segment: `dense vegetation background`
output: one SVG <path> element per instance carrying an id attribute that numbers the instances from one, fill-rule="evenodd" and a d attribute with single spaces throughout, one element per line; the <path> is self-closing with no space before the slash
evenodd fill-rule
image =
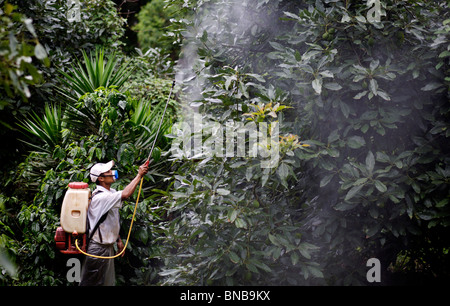
<path id="1" fill-rule="evenodd" d="M 367 259 L 375 257 L 381 261 L 383 285 L 449 282 L 450 230 L 449 101 L 450 17 L 446 1 L 380 1 L 379 22 L 370 18 L 372 4 L 349 0 L 261 1 L 247 0 L 233 1 L 157 0 L 128 3 L 121 1 L 79 1 L 79 11 L 75 1 L 0 1 L 1 33 L 0 134 L 5 145 L 1 147 L 0 240 L 0 283 L 7 285 L 70 285 L 66 279 L 66 256 L 57 252 L 53 240 L 63 197 L 69 181 L 88 181 L 89 168 L 98 161 L 116 160 L 121 177 L 114 187 L 121 190 L 136 173 L 138 165 L 145 160 L 173 79 L 178 82 L 158 144 L 163 154 L 147 177 L 126 257 L 115 261 L 119 285 L 175 284 L 195 285 L 366 285 Z M 218 135 L 215 123 L 235 129 L 249 122 L 268 125 L 268 136 L 278 126 L 281 137 L 264 142 L 265 149 L 278 148 L 281 157 L 269 168 L 263 168 L 264 159 L 232 154 L 224 157 L 186 150 L 172 150 L 171 143 L 181 140 L 186 143 L 200 139 L 200 147 L 207 149 Z M 121 212 L 123 234 L 127 232 L 135 198 L 128 201 Z M 203 128 L 186 133 L 181 127 L 191 124 L 192 118 L 202 118 Z"/>

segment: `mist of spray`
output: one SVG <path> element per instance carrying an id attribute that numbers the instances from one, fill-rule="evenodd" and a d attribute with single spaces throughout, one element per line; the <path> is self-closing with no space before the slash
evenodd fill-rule
<path id="1" fill-rule="evenodd" d="M 255 148 L 249 147 L 248 156 L 257 157 L 251 152 L 258 151 L 262 158 L 270 157 L 269 161 L 262 161 L 261 168 L 268 168 L 275 167 L 278 163 L 279 152 L 278 143 L 279 128 L 277 124 L 268 127 L 262 123 L 255 128 L 248 125 L 243 127 L 241 123 L 231 122 L 211 122 L 211 116 L 207 120 L 199 112 L 199 108 L 206 103 L 203 96 L 204 91 L 212 86 L 209 79 L 213 72 L 209 61 L 224 59 L 219 65 L 233 67 L 244 70 L 248 67 L 258 67 L 263 71 L 268 71 L 270 68 L 261 63 L 262 58 L 258 56 L 258 48 L 267 43 L 268 33 L 275 34 L 279 20 L 259 11 L 255 1 L 218 1 L 200 6 L 191 24 L 186 31 L 180 59 L 176 67 L 176 82 L 183 87 L 183 111 L 184 117 L 178 131 L 178 141 L 174 142 L 177 146 L 181 143 L 193 142 L 185 146 L 182 153 L 178 146 L 171 151 L 176 156 L 200 156 L 202 152 L 202 132 L 213 133 L 216 139 L 221 139 L 221 134 L 226 132 L 224 146 L 229 146 L 237 136 L 237 143 L 243 143 L 239 138 L 241 134 L 245 137 L 245 131 L 250 132 L 250 138 L 257 138 L 259 146 L 255 144 Z M 227 152 L 222 153 L 228 157 L 238 156 L 244 150 L 238 147 L 236 156 L 233 147 L 227 147 Z M 263 150 L 263 144 L 271 143 L 269 152 Z M 199 49 L 207 50 L 210 54 L 200 56 Z M 267 139 L 265 131 L 269 128 L 272 135 Z M 189 137 L 191 133 L 195 134 L 190 140 Z M 212 150 L 220 156 L 221 152 Z M 222 146 L 216 143 L 215 148 Z M 194 151 L 189 153 L 192 146 Z"/>
<path id="2" fill-rule="evenodd" d="M 288 80 L 271 79 L 272 85 L 290 92 L 298 100 L 296 106 L 290 113 L 300 117 L 306 113 L 303 106 L 311 101 L 306 101 L 310 96 L 323 112 L 311 115 L 324 117 L 314 120 L 317 126 L 306 127 L 325 142 L 331 139 L 348 142 L 350 136 L 369 139 L 366 133 L 370 128 L 370 145 L 359 150 L 352 150 L 351 145 L 334 154 L 341 154 L 336 166 L 336 176 L 332 173 L 334 169 L 321 172 L 335 177 L 326 182 L 325 187 L 319 186 L 326 175 L 317 174 L 323 168 L 305 169 L 304 177 L 310 169 L 316 181 L 308 183 L 317 187 L 309 199 L 311 211 L 301 231 L 320 232 L 319 228 L 326 229 L 324 223 L 332 223 L 347 222 L 343 229 L 359 239 L 365 225 L 358 221 L 360 214 L 348 218 L 336 208 L 336 204 L 361 205 L 354 200 L 350 202 L 343 200 L 348 189 L 343 188 L 339 172 L 345 167 L 352 168 L 351 163 L 367 164 L 364 159 L 372 160 L 372 171 L 382 163 L 374 158 L 376 151 L 367 153 L 371 150 L 383 151 L 395 157 L 398 152 L 411 152 L 421 145 L 416 137 L 416 143 L 405 143 L 414 136 L 425 134 L 428 128 L 420 114 L 423 107 L 421 95 L 426 100 L 423 93 L 414 81 L 419 75 L 419 69 L 413 72 L 415 64 L 405 59 L 405 54 L 416 55 L 425 50 L 420 34 L 404 32 L 400 26 L 389 31 L 395 31 L 386 45 L 376 42 L 377 37 L 386 42 L 386 31 L 381 31 L 378 22 L 388 18 L 381 1 L 370 0 L 358 20 L 367 30 L 355 34 L 356 41 L 346 37 L 337 44 L 340 48 L 335 54 L 343 59 L 347 58 L 352 62 L 352 56 L 360 61 L 356 68 L 362 71 L 362 78 L 358 80 L 348 67 L 342 70 L 343 64 L 334 71 L 333 80 L 343 70 L 348 74 L 344 77 L 339 76 L 341 84 L 348 85 L 336 97 L 335 101 L 325 98 L 323 87 L 332 91 L 341 89 L 340 84 L 326 84 L 330 71 L 323 71 L 323 77 L 308 90 L 299 90 L 296 83 L 307 83 L 311 87 L 311 79 L 305 80 L 292 77 Z M 204 92 L 212 86 L 208 77 L 214 73 L 208 64 L 211 58 L 223 60 L 215 66 L 227 65 L 260 74 L 274 74 L 283 70 L 267 60 L 267 53 L 274 51 L 269 45 L 288 23 L 280 22 L 280 17 L 286 17 L 282 12 L 288 12 L 295 20 L 300 9 L 305 9 L 303 1 L 244 1 L 217 1 L 202 5 L 191 25 L 186 32 L 182 55 L 176 68 L 177 83 L 182 85 L 184 92 L 185 122 L 193 127 L 196 121 L 202 122 L 190 131 L 197 131 L 205 128 L 198 108 L 205 103 Z M 305 29 L 291 41 L 293 48 L 306 49 L 292 55 L 292 63 L 287 59 L 280 59 L 286 70 L 290 69 L 306 55 L 311 57 L 323 53 L 314 49 L 313 43 L 319 45 L 320 36 L 325 40 L 333 35 L 328 27 L 314 24 L 311 29 Z M 336 23 L 342 29 L 355 23 L 344 8 Z M 346 123 L 344 117 L 350 120 L 361 121 L 366 120 L 367 128 L 360 137 L 357 130 Z M 346 248 L 335 247 L 342 242 L 328 241 L 327 250 L 332 249 L 336 256 L 345 256 Z M 379 108 L 374 100 L 360 99 L 373 89 L 378 90 Z M 376 76 L 363 82 L 364 74 L 369 68 L 385 74 L 380 77 Z M 376 131 L 374 126 L 378 119 L 396 123 Z M 315 1 L 323 13 L 325 6 L 337 1 Z M 211 52 L 212 58 L 207 55 L 198 55 L 201 48 Z M 404 199 L 398 197 L 396 209 L 405 203 Z M 415 41 L 418 45 L 416 54 L 411 51 Z M 373 190 L 393 187 L 378 185 Z M 389 208 L 380 211 L 390 217 Z M 406 44 L 404 34 L 408 34 L 411 40 Z M 313 243 L 321 245 L 322 237 Z M 315 9 L 311 6 L 307 9 L 311 14 Z M 306 190 L 297 185 L 300 193 Z M 341 262 L 334 262 L 338 270 Z M 368 119 L 373 114 L 377 120 Z M 392 137 L 382 137 L 388 132 Z M 373 201 L 366 205 L 378 205 Z M 336 65 L 333 58 L 330 66 Z M 358 88 L 366 82 L 364 89 Z M 367 42 L 359 41 L 362 36 Z M 393 176 L 397 175 L 397 171 L 392 171 Z M 364 43 L 370 45 L 366 50 Z M 325 234 L 332 237 L 335 233 Z M 337 217 L 330 221 L 330 216 Z M 264 10 L 258 9 L 264 5 Z"/>

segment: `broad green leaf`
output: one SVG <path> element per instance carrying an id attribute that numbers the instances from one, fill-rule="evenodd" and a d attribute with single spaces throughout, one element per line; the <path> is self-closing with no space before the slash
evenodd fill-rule
<path id="1" fill-rule="evenodd" d="M 28 30 L 33 36 L 35 38 L 37 38 L 37 33 L 36 35 L 35 29 L 32 23 L 32 19 L 28 18 L 24 20 L 24 24 L 25 24 Z M 7 8 L 9 5 L 10 4 L 7 4 Z"/>
<path id="2" fill-rule="evenodd" d="M 281 163 L 277 170 L 277 172 L 282 180 L 285 180 L 287 177 L 289 173 L 289 166 L 284 163 Z"/>
<path id="3" fill-rule="evenodd" d="M 173 192 L 169 193 L 176 199 L 181 198 L 186 198 L 187 196 L 187 194 L 186 193 L 178 192 Z"/>
<path id="4" fill-rule="evenodd" d="M 355 186 L 361 185 L 367 182 L 368 180 L 368 179 L 366 176 L 365 178 L 361 178 L 355 181 L 353 184 Z"/>
<path id="5" fill-rule="evenodd" d="M 377 93 L 379 97 L 380 96 L 383 99 L 387 101 L 390 101 L 391 99 L 389 95 L 385 92 L 379 89 L 378 89 Z"/>
<path id="6" fill-rule="evenodd" d="M 337 83 L 333 82 L 334 83 L 327 83 L 323 85 L 326 88 L 330 90 L 336 91 L 342 89 L 342 86 Z"/>
<path id="7" fill-rule="evenodd" d="M 320 74 L 321 75 L 324 77 L 332 78 L 334 77 L 333 73 L 328 70 L 323 70 L 325 71 L 321 71 Z M 335 84 L 339 85 L 340 84 L 334 83 L 326 83 L 329 84 Z"/>
<path id="8" fill-rule="evenodd" d="M 375 186 L 377 189 L 378 190 L 383 193 L 387 191 L 387 189 L 386 185 L 381 182 L 382 181 L 376 180 L 374 182 Z"/>
<path id="9" fill-rule="evenodd" d="M 317 78 L 312 81 L 312 86 L 313 88 L 317 94 L 321 94 L 322 88 L 322 80 L 321 78 Z"/>
<path id="10" fill-rule="evenodd" d="M 320 182 L 320 187 L 323 187 L 327 185 L 331 180 L 334 176 L 334 174 L 329 174 L 331 175 L 328 175 L 322 178 Z"/>
<path id="11" fill-rule="evenodd" d="M 277 237 L 269 233 L 268 235 L 269 239 L 273 244 L 277 246 L 281 246 L 280 242 L 278 241 Z"/>
<path id="12" fill-rule="evenodd" d="M 382 152 L 377 152 L 376 155 L 376 160 L 381 162 L 386 163 L 390 162 L 390 159 L 388 155 Z"/>
<path id="13" fill-rule="evenodd" d="M 362 23 L 366 23 L 366 19 L 365 17 L 361 15 L 357 15 L 356 17 L 355 15 L 355 19 L 360 22 Z"/>
<path id="14" fill-rule="evenodd" d="M 250 271 L 255 273 L 259 273 L 259 272 L 255 265 L 250 262 L 246 262 L 246 266 L 249 271 L 250 269 Z"/>
<path id="15" fill-rule="evenodd" d="M 353 187 L 348 191 L 348 192 L 345 197 L 345 201 L 347 201 L 353 198 L 361 189 L 364 185 L 358 185 Z"/>
<path id="16" fill-rule="evenodd" d="M 420 89 L 423 91 L 430 91 L 438 88 L 444 85 L 441 83 L 436 82 L 432 82 L 430 83 L 429 83 L 425 86 Z"/>
<path id="17" fill-rule="evenodd" d="M 447 197 L 446 199 L 442 199 L 442 200 L 436 203 L 435 207 L 440 208 L 444 207 L 449 203 L 449 199 Z"/>
<path id="18" fill-rule="evenodd" d="M 348 118 L 350 113 L 350 109 L 348 105 L 346 103 L 342 102 L 340 103 L 339 103 L 341 110 L 345 118 Z"/>
<path id="19" fill-rule="evenodd" d="M 258 260 L 253 260 L 252 262 L 254 265 L 262 270 L 267 271 L 265 272 L 270 272 L 272 271 L 270 267 L 266 264 L 265 263 Z"/>
<path id="20" fill-rule="evenodd" d="M 309 265 L 307 266 L 309 271 L 310 271 L 312 275 L 318 278 L 323 278 L 324 276 L 322 272 L 319 268 L 314 266 Z"/>
<path id="21" fill-rule="evenodd" d="M 366 144 L 365 139 L 359 136 L 352 136 L 348 138 L 347 143 L 350 148 L 356 149 L 360 148 Z"/>
<path id="22" fill-rule="evenodd" d="M 370 64 L 370 70 L 374 71 L 379 65 L 379 60 L 372 60 Z"/>
<path id="23" fill-rule="evenodd" d="M 243 228 L 243 229 L 247 228 L 247 223 L 244 219 L 240 218 L 236 218 L 235 223 L 236 227 L 239 228 Z"/>
<path id="24" fill-rule="evenodd" d="M 366 157 L 365 163 L 366 161 L 366 167 L 370 174 L 371 173 L 372 173 L 374 168 L 375 162 L 375 158 L 372 152 L 370 151 L 369 151 Z"/>
<path id="25" fill-rule="evenodd" d="M 297 253 L 296 252 L 292 252 L 290 257 L 291 259 L 292 264 L 295 266 L 299 261 L 299 257 Z"/>
<path id="26" fill-rule="evenodd" d="M 307 259 L 311 259 L 311 255 L 310 250 L 315 249 L 310 247 L 310 244 L 301 242 L 298 248 L 298 249 L 301 255 Z"/>
<path id="27" fill-rule="evenodd" d="M 262 186 L 264 187 L 268 180 L 269 176 L 267 173 L 264 173 L 261 180 L 262 182 Z"/>
<path id="28" fill-rule="evenodd" d="M 378 91 L 378 83 L 375 79 L 371 79 L 369 82 L 369 88 L 374 95 L 377 95 L 378 94 L 377 89 Z"/>
<path id="29" fill-rule="evenodd" d="M 340 22 L 342 23 L 346 23 L 352 20 L 351 19 L 351 18 L 348 14 L 344 13 Z"/>
<path id="30" fill-rule="evenodd" d="M 237 209 L 233 209 L 229 211 L 228 218 L 231 223 L 233 223 L 236 219 L 237 216 L 239 212 Z"/>
<path id="31" fill-rule="evenodd" d="M 34 50 L 36 58 L 37 58 L 41 60 L 47 58 L 47 53 L 44 47 L 39 43 L 35 45 L 35 50 Z"/>
<path id="32" fill-rule="evenodd" d="M 231 251 L 230 250 L 229 256 L 230 260 L 234 263 L 238 263 L 240 262 L 240 258 L 239 257 L 235 252 Z"/>
<path id="33" fill-rule="evenodd" d="M 226 189 L 222 188 L 219 188 L 215 191 L 219 194 L 222 195 L 226 195 L 230 194 L 230 191 Z"/>
<path id="34" fill-rule="evenodd" d="M 345 202 L 341 202 L 337 204 L 334 207 L 335 210 L 342 211 L 352 210 L 353 209 L 359 205 L 358 203 L 351 203 Z M 363 186 L 362 184 L 361 186 Z"/>

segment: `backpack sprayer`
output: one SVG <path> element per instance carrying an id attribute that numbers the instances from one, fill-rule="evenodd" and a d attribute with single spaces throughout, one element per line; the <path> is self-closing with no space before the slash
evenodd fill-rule
<path id="1" fill-rule="evenodd" d="M 88 240 L 88 218 L 87 213 L 91 198 L 91 192 L 88 183 L 80 182 L 72 182 L 68 184 L 69 188 L 65 195 L 61 209 L 61 214 L 60 219 L 61 227 L 57 228 L 54 240 L 56 244 L 56 248 L 63 254 L 83 254 L 94 258 L 109 259 L 115 258 L 122 255 L 127 247 L 129 240 L 143 183 L 143 176 L 140 182 L 138 194 L 136 201 L 132 218 L 125 245 L 121 252 L 113 256 L 99 256 L 86 253 Z M 175 81 L 173 81 L 171 89 L 155 137 L 154 141 L 147 159 L 144 165 L 148 166 L 157 140 L 172 92 L 175 85 Z M 81 248 L 78 244 L 79 239 L 82 241 Z"/>

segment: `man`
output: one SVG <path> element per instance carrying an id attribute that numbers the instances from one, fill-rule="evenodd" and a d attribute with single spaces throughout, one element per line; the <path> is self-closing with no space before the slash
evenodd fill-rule
<path id="1" fill-rule="evenodd" d="M 93 166 L 90 171 L 91 180 L 97 184 L 97 188 L 93 191 L 90 205 L 88 211 L 88 219 L 90 227 L 90 231 L 89 236 L 93 235 L 89 243 L 87 253 L 100 256 L 113 256 L 114 250 L 113 246 L 116 241 L 119 253 L 125 246 L 119 236 L 120 225 L 119 220 L 119 210 L 122 206 L 122 201 L 130 197 L 134 192 L 141 179 L 148 171 L 148 164 L 141 165 L 135 178 L 121 191 L 117 191 L 110 186 L 116 181 L 116 176 L 111 169 L 114 165 L 113 161 L 106 163 L 98 163 Z M 86 256 L 81 275 L 81 279 L 80 286 L 89 286 L 100 285 L 111 286 L 115 285 L 115 276 L 114 263 L 113 259 L 102 259 Z"/>

